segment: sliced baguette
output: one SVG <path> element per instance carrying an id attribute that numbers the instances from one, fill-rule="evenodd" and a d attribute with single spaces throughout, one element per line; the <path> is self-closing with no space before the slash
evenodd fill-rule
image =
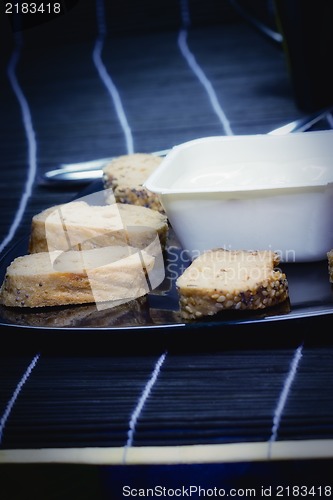
<path id="1" fill-rule="evenodd" d="M 285 274 L 275 268 L 279 262 L 278 254 L 270 251 L 232 251 L 221 249 L 212 249 L 198 256 L 175 282 L 179 295 L 180 311 L 183 318 L 188 319 L 194 319 L 213 315 L 223 310 L 233 309 L 238 310 L 247 310 L 261 309 L 281 303 L 288 298 L 288 282 Z"/>
<path id="2" fill-rule="evenodd" d="M 57 306 L 71 304 L 77 304 L 107 302 L 111 301 L 115 303 L 135 299 L 148 293 L 147 275 L 153 270 L 155 258 L 144 251 L 126 246 L 112 246 L 88 250 L 63 252 L 59 251 L 34 253 L 16 258 L 8 267 L 0 292 L 0 304 L 11 307 L 34 307 Z"/>
<path id="3" fill-rule="evenodd" d="M 144 188 L 143 184 L 149 176 L 161 162 L 162 158 L 151 154 L 141 153 L 135 153 L 133 154 L 123 155 L 115 158 L 104 167 L 103 172 L 103 182 L 106 189 L 112 189 L 115 198 L 117 202 L 137 205 L 147 207 L 158 211 L 164 214 L 164 210 L 157 195 Z"/>
<path id="4" fill-rule="evenodd" d="M 329 278 L 330 283 L 333 283 L 333 249 L 327 253 L 328 262 L 328 266 Z"/>
<path id="5" fill-rule="evenodd" d="M 168 224 L 166 216 L 154 210 L 138 206 L 115 203 L 111 205 L 99 206 L 90 205 L 84 201 L 75 201 L 59 206 L 51 207 L 34 216 L 32 220 L 29 248 L 29 253 L 43 252 L 56 250 L 81 249 L 89 249 L 113 245 L 128 245 L 143 249 L 150 245 L 158 237 L 163 250 L 165 246 L 168 232 Z"/>

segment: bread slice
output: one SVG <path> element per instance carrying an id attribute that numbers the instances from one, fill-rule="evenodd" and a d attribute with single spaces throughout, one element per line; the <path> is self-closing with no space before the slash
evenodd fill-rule
<path id="1" fill-rule="evenodd" d="M 168 222 L 166 216 L 154 210 L 138 206 L 115 203 L 111 205 L 99 206 L 90 205 L 84 201 L 75 201 L 62 205 L 49 208 L 36 215 L 32 219 L 31 231 L 29 245 L 29 253 L 43 252 L 56 250 L 85 249 L 114 245 L 128 245 L 142 249 L 152 244 L 158 236 L 161 248 L 165 248 L 168 232 Z"/>
<path id="2" fill-rule="evenodd" d="M 333 283 L 333 249 L 327 253 L 328 262 L 328 266 L 329 278 L 330 283 Z"/>
<path id="3" fill-rule="evenodd" d="M 18 257 L 8 266 L 0 292 L 0 304 L 11 307 L 40 307 L 90 303 L 111 302 L 115 305 L 125 301 L 135 299 L 148 293 L 149 289 L 147 277 L 154 268 L 155 258 L 144 251 L 126 246 L 112 246 L 82 251 L 73 251 L 63 252 L 59 251 L 35 253 Z"/>
<path id="4" fill-rule="evenodd" d="M 233 251 L 221 249 L 212 249 L 198 256 L 175 282 L 179 295 L 180 311 L 183 318 L 188 319 L 194 319 L 213 315 L 223 310 L 248 310 L 261 309 L 281 303 L 288 298 L 288 282 L 285 274 L 275 268 L 279 262 L 279 258 L 276 253 L 269 251 Z"/>
<path id="5" fill-rule="evenodd" d="M 106 189 L 112 188 L 113 193 L 117 202 L 126 203 L 147 207 L 158 211 L 164 214 L 164 210 L 160 202 L 158 195 L 151 192 L 142 186 L 152 172 L 160 165 L 162 158 L 151 154 L 141 153 L 135 153 L 133 154 L 123 155 L 115 158 L 103 168 L 103 182 Z"/>

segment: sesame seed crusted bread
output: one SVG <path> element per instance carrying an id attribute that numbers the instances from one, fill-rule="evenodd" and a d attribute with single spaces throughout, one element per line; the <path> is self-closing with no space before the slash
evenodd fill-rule
<path id="1" fill-rule="evenodd" d="M 8 266 L 0 292 L 0 303 L 5 306 L 12 307 L 38 307 L 107 302 L 111 301 L 116 304 L 143 296 L 149 292 L 146 275 L 154 269 L 155 258 L 144 251 L 126 246 L 111 246 L 82 251 L 55 252 L 42 252 L 18 257 Z"/>
<path id="2" fill-rule="evenodd" d="M 90 205 L 84 201 L 75 201 L 59 206 L 51 207 L 34 216 L 32 220 L 29 247 L 29 253 L 43 252 L 56 250 L 81 249 L 88 249 L 112 245 L 128 245 L 143 249 L 159 238 L 161 249 L 165 248 L 168 231 L 168 224 L 166 216 L 154 210 L 138 206 L 113 203 L 112 205 L 98 206 Z"/>
<path id="3" fill-rule="evenodd" d="M 184 319 L 195 319 L 216 314 L 223 310 L 252 310 L 266 308 L 285 301 L 288 297 L 288 282 L 285 274 L 275 268 L 279 262 L 279 258 L 276 253 L 269 251 L 233 251 L 221 249 L 213 249 L 203 253 L 193 261 L 177 280 L 176 284 L 179 295 L 180 312 Z"/>
<path id="4" fill-rule="evenodd" d="M 115 158 L 103 168 L 103 184 L 106 189 L 112 188 L 114 196 L 117 202 L 137 205 L 151 208 L 164 214 L 164 210 L 157 195 L 142 187 L 145 181 L 161 162 L 163 158 L 151 154 L 141 153 L 132 153 L 134 154 L 123 155 Z"/>
<path id="5" fill-rule="evenodd" d="M 330 283 L 333 283 L 333 249 L 327 253 L 328 262 L 328 266 L 329 278 Z"/>

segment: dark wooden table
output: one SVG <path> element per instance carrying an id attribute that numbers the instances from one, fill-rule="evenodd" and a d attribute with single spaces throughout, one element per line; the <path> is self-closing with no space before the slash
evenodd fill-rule
<path id="1" fill-rule="evenodd" d="M 53 331 L 18 325 L 1 326 L 0 373 L 0 470 L 6 499 L 19 498 L 28 490 L 34 498 L 122 498 L 122 487 L 145 488 L 160 485 L 170 488 L 194 485 L 210 488 L 243 488 L 254 488 L 257 496 L 263 496 L 262 488 L 273 488 L 300 485 L 314 486 L 317 496 L 328 496 L 333 452 L 333 414 L 332 321 L 331 316 L 290 323 L 270 323 L 240 331 L 230 328 L 198 329 L 168 336 L 167 331 L 111 333 L 104 329 L 96 332 Z M 123 2 L 119 5 L 80 0 L 64 15 L 17 32 L 11 29 L 8 16 L 1 17 L 1 192 L 0 253 L 12 255 L 15 244 L 23 249 L 29 233 L 32 216 L 47 207 L 77 198 L 86 186 L 48 186 L 43 181 L 43 173 L 60 165 L 135 152 L 153 152 L 198 137 L 213 135 L 265 133 L 305 114 L 295 104 L 284 51 L 245 22 L 228 2 L 139 2 Z M 184 51 L 187 47 L 194 57 L 191 67 Z"/>

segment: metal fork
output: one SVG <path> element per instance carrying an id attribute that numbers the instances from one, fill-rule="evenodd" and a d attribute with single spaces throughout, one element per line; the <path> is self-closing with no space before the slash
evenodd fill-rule
<path id="1" fill-rule="evenodd" d="M 66 185 L 85 184 L 102 177 L 104 166 L 114 158 L 109 157 L 83 162 L 66 164 L 62 164 L 59 168 L 46 172 L 40 182 L 45 185 L 56 186 Z M 302 132 L 310 129 L 315 124 L 322 120 L 326 121 L 328 128 L 333 129 L 333 107 L 314 113 L 291 122 L 268 133 L 270 135 L 282 135 L 297 132 Z M 162 157 L 167 155 L 171 150 L 171 148 L 151 153 L 151 154 Z"/>

